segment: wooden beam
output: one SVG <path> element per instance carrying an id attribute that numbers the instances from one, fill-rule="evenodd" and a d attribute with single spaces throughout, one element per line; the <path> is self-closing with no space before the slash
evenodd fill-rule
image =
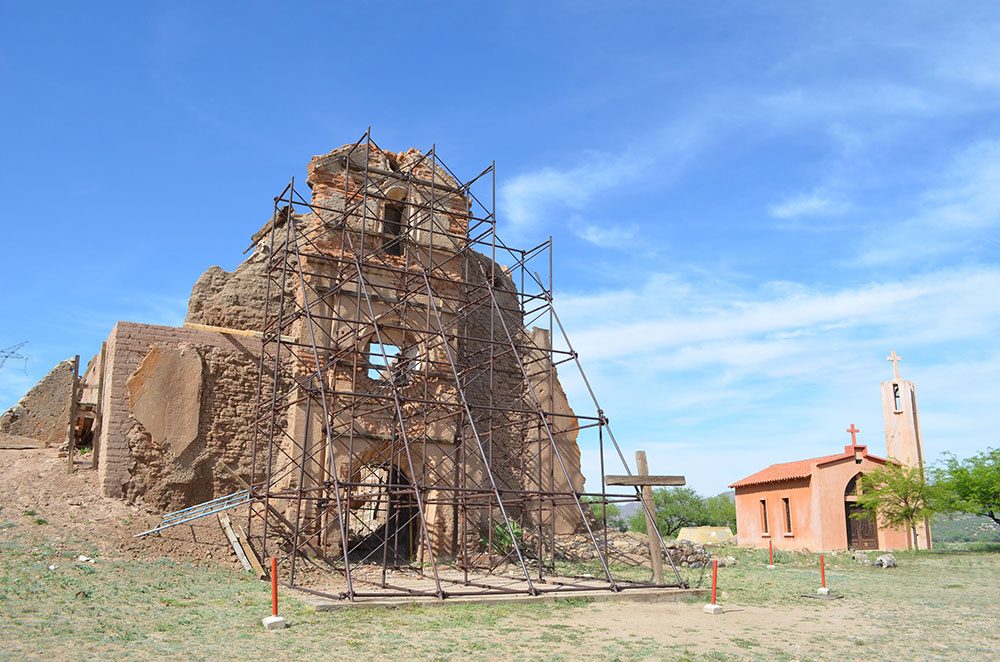
<path id="1" fill-rule="evenodd" d="M 79 355 L 75 355 L 73 362 L 72 374 L 71 379 L 69 424 L 67 435 L 68 472 L 73 473 L 75 469 L 75 430 L 79 392 Z"/>
<path id="2" fill-rule="evenodd" d="M 257 575 L 259 579 L 265 579 L 267 575 L 245 531 L 242 526 L 237 526 L 237 537 L 254 571 Z"/>
<path id="3" fill-rule="evenodd" d="M 219 522 L 235 553 L 245 571 L 250 572 L 254 570 L 233 528 L 228 514 L 223 512 L 217 514 Z"/>
<path id="4" fill-rule="evenodd" d="M 642 497 L 646 507 L 647 535 L 654 581 L 658 585 L 663 584 L 662 551 L 659 537 L 656 531 L 656 512 L 652 489 L 648 483 L 641 487 Z M 639 450 L 635 452 L 638 477 L 649 479 L 647 458 L 644 451 Z"/>
<path id="5" fill-rule="evenodd" d="M 236 329 L 195 323 L 185 322 L 183 327 L 195 330 L 238 336 L 249 337 L 260 339 L 263 335 L 260 331 L 240 329 Z M 279 339 L 285 342 L 296 342 L 296 339 L 289 336 L 282 335 Z"/>
<path id="6" fill-rule="evenodd" d="M 639 475 L 635 476 L 619 475 L 606 475 L 605 480 L 607 485 L 618 486 L 682 486 L 686 485 L 686 480 L 684 476 L 664 475 Z"/>
<path id="7" fill-rule="evenodd" d="M 97 469 L 99 464 L 100 442 L 101 429 L 103 418 L 103 407 L 104 389 L 106 369 L 106 340 L 101 346 L 97 401 L 95 420 L 92 426 L 92 468 Z"/>

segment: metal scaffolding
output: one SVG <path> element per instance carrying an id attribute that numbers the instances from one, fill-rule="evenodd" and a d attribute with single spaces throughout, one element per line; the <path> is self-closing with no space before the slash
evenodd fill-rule
<path id="1" fill-rule="evenodd" d="M 609 544 L 607 504 L 644 503 L 638 488 L 609 492 L 605 485 L 605 463 L 620 463 L 627 475 L 632 473 L 552 303 L 552 238 L 526 251 L 506 245 L 496 234 L 494 163 L 463 183 L 439 157 L 435 148 L 389 162 L 368 131 L 354 144 L 334 153 L 324 196 L 307 201 L 291 181 L 274 201 L 271 223 L 254 240 L 266 254 L 267 291 L 257 389 L 249 533 L 263 556 L 278 555 L 285 584 L 337 599 L 455 596 L 686 587 L 675 566 L 670 583 L 654 583 L 648 566 Z M 591 399 L 591 412 L 575 413 L 561 406 L 557 370 L 576 370 Z M 601 488 L 585 491 L 578 470 L 577 444 L 599 451 Z M 566 541 L 573 536 L 588 549 L 567 562 Z"/>

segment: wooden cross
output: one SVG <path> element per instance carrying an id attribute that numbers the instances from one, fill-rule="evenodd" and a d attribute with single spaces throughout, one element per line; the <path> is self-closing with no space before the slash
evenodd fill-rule
<path id="1" fill-rule="evenodd" d="M 896 354 L 894 349 L 887 358 L 886 356 L 886 360 L 893 362 L 894 379 L 898 381 L 900 379 L 898 362 L 904 359 Z"/>
<path id="2" fill-rule="evenodd" d="M 856 435 L 860 432 L 860 428 L 858 430 L 853 422 L 850 427 L 846 431 L 850 433 L 852 438 L 852 446 L 855 446 L 857 442 Z"/>
<path id="3" fill-rule="evenodd" d="M 647 535 L 650 552 L 654 583 L 663 584 L 662 550 L 659 537 L 656 532 L 656 513 L 652 490 L 652 486 L 682 486 L 686 484 L 685 476 L 649 475 L 648 464 L 645 451 L 636 451 L 637 475 L 607 475 L 605 479 L 606 485 L 616 485 L 640 487 L 646 512 Z"/>

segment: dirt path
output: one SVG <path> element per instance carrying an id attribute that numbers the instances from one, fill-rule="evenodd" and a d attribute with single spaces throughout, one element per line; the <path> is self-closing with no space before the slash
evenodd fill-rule
<path id="1" fill-rule="evenodd" d="M 603 640 L 612 641 L 623 638 L 656 642 L 656 651 L 649 650 L 650 656 L 659 657 L 664 650 L 686 651 L 698 655 L 717 653 L 730 657 L 740 652 L 749 657 L 774 655 L 813 658 L 822 650 L 822 641 L 838 642 L 835 647 L 842 652 L 844 643 L 856 638 L 862 640 L 875 634 L 875 627 L 870 623 L 858 622 L 857 616 L 841 605 L 825 603 L 814 608 L 803 608 L 794 610 L 757 607 L 729 606 L 721 617 L 705 614 L 700 604 L 669 603 L 665 604 L 623 603 L 598 603 L 581 610 L 568 611 L 563 622 L 571 628 L 596 629 Z"/>

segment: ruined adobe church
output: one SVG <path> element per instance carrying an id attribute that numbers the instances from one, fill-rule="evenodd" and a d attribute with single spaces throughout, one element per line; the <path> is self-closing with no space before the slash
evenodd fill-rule
<path id="1" fill-rule="evenodd" d="M 193 286 L 184 327 L 170 327 L 123 321 L 114 326 L 102 348 L 86 366 L 75 391 L 68 366 L 60 365 L 3 418 L 3 430 L 62 444 L 72 407 L 74 444 L 91 445 L 93 465 L 104 494 L 142 500 L 164 510 L 204 502 L 241 488 L 224 464 L 249 483 L 269 466 L 278 491 L 313 493 L 341 480 L 351 490 L 347 508 L 372 511 L 369 527 L 386 509 L 375 486 L 403 481 L 427 485 L 422 506 L 433 549 L 453 552 L 459 539 L 482 535 L 458 519 L 455 490 L 582 492 L 584 485 L 577 442 L 578 422 L 559 383 L 547 330 L 524 328 L 525 312 L 511 275 L 487 256 L 470 250 L 470 200 L 449 172 L 425 163 L 419 151 L 350 153 L 347 146 L 311 160 L 308 171 L 314 209 L 343 212 L 352 202 L 351 168 L 377 190 L 335 233 L 325 227 L 321 211 L 294 216 L 298 228 L 310 241 L 300 256 L 306 286 L 285 282 L 286 302 L 322 295 L 321 309 L 281 327 L 295 353 L 277 360 L 285 402 L 278 405 L 276 448 L 253 457 L 253 441 L 265 314 L 281 305 L 283 291 L 268 276 L 268 262 L 293 211 L 281 208 L 253 237 L 251 255 L 231 273 L 211 266 Z M 550 499 L 548 505 L 512 505 L 513 517 L 550 522 L 558 533 L 575 533 L 582 525 L 572 503 Z M 301 367 L 318 358 L 327 365 L 328 419 L 302 395 L 317 387 Z M 475 441 L 489 449 L 487 461 L 477 456 L 462 422 L 469 414 L 489 438 Z M 321 536 L 329 504 L 320 498 L 305 505 L 315 511 L 309 533 Z M 364 254 L 366 279 L 362 288 L 349 256 Z M 541 401 L 547 413 L 545 426 L 530 422 Z M 434 276 L 429 296 L 418 279 L 422 269 Z M 400 427 L 391 394 L 403 403 L 405 423 Z M 482 298 L 482 285 L 488 278 L 493 300 Z M 329 530 L 325 544 L 337 546 L 337 531 Z M 489 374 L 479 367 L 490 354 Z M 466 520 L 477 506 L 465 503 Z M 471 366 L 457 374 L 450 365 Z M 339 458 L 327 467 L 327 456 Z"/>
<path id="2" fill-rule="evenodd" d="M 870 454 L 866 445 L 858 443 L 857 435 L 860 431 L 852 424 L 848 430 L 852 442 L 841 452 L 827 456 L 772 465 L 730 485 L 736 492 L 738 544 L 766 548 L 771 545 L 779 549 L 839 550 L 846 549 L 875 550 L 913 549 L 914 543 L 909 531 L 886 526 L 857 504 L 861 478 L 865 473 L 894 462 L 923 469 L 924 464 L 914 385 L 900 377 L 898 367 L 899 357 L 893 351 L 887 359 L 893 363 L 893 379 L 881 383 L 881 387 L 887 458 Z M 919 549 L 929 549 L 932 543 L 929 521 L 925 521 L 918 531 L 916 544 Z"/>

